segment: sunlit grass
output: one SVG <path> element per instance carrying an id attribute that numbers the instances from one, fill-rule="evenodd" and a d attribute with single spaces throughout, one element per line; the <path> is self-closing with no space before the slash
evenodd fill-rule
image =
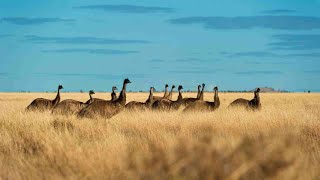
<path id="1" fill-rule="evenodd" d="M 250 99 L 254 98 L 252 93 L 219 93 L 221 105 L 216 112 L 183 114 L 180 110 L 176 112 L 128 112 L 124 111 L 110 119 L 90 120 L 86 119 L 80 120 L 75 117 L 53 116 L 50 112 L 42 113 L 27 113 L 23 110 L 32 100 L 38 97 L 53 99 L 56 94 L 46 93 L 0 93 L 0 179 L 50 179 L 65 178 L 76 179 L 80 178 L 103 179 L 259 179 L 266 178 L 289 179 L 317 179 L 320 175 L 320 94 L 261 94 L 262 110 L 257 112 L 249 112 L 242 109 L 228 109 L 227 106 L 235 99 L 240 97 Z M 84 101 L 88 100 L 88 94 L 82 93 L 62 93 L 62 99 L 74 99 Z M 128 93 L 127 102 L 134 100 L 145 101 L 149 93 Z M 94 96 L 98 98 L 110 99 L 110 94 L 98 93 Z M 213 93 L 205 93 L 205 99 L 213 101 Z M 196 93 L 184 93 L 183 97 L 195 97 Z"/>

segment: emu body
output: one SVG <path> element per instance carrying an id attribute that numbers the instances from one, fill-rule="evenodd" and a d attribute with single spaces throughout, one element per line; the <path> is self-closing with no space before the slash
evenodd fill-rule
<path id="1" fill-rule="evenodd" d="M 117 90 L 116 86 L 113 86 L 112 89 L 111 96 L 111 100 L 106 100 L 98 98 L 93 98 L 94 101 L 115 101 L 117 98 L 116 92 L 115 91 Z M 87 103 L 89 103 L 87 102 L 91 100 L 90 99 L 86 102 Z"/>
<path id="2" fill-rule="evenodd" d="M 153 97 L 154 87 L 151 87 L 150 90 L 149 96 L 147 100 L 145 102 L 141 102 L 133 101 L 130 102 L 125 106 L 127 110 L 132 111 L 141 110 L 145 110 L 150 109 L 151 106 L 154 102 Z"/>
<path id="3" fill-rule="evenodd" d="M 91 90 L 89 93 L 89 95 L 90 99 L 85 103 L 78 101 L 70 99 L 64 100 L 59 103 L 52 111 L 53 114 L 67 115 L 71 115 L 76 114 L 82 109 L 93 102 L 94 102 L 94 98 L 91 95 L 95 93 Z"/>

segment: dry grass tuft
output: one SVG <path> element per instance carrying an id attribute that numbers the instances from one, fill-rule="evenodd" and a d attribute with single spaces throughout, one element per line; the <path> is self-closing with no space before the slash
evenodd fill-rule
<path id="1" fill-rule="evenodd" d="M 155 112 L 151 111 L 135 112 L 124 111 L 110 119 L 89 120 L 85 119 L 80 120 L 75 117 L 55 116 L 49 112 L 43 113 L 24 113 L 24 108 L 36 97 L 52 98 L 55 94 L 34 94 L 0 93 L 0 179 L 106 179 L 316 179 L 320 177 L 320 94 L 261 94 L 262 110 L 257 112 L 245 111 L 241 108 L 231 109 L 226 108 L 232 100 L 240 97 L 251 99 L 253 94 L 244 94 L 220 93 L 221 106 L 217 111 L 206 113 L 197 112 L 185 114 L 179 112 Z M 87 100 L 87 94 L 67 93 L 62 93 L 62 99 L 70 98 L 83 101 Z M 149 93 L 129 93 L 128 100 L 146 101 Z M 205 100 L 213 100 L 213 93 L 207 93 Z M 96 94 L 98 98 L 110 97 L 104 94 Z M 184 94 L 185 97 L 194 97 L 196 94 Z"/>

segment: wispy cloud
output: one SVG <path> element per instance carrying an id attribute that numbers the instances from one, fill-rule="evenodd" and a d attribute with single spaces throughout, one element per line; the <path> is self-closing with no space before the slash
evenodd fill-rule
<path id="1" fill-rule="evenodd" d="M 0 38 L 12 37 L 14 35 L 10 34 L 0 34 Z"/>
<path id="2" fill-rule="evenodd" d="M 164 62 L 166 61 L 162 59 L 151 59 L 150 62 L 154 62 L 158 63 L 159 61 L 159 63 Z"/>
<path id="3" fill-rule="evenodd" d="M 320 74 L 320 70 L 311 70 L 307 71 L 303 71 L 306 73 L 311 74 Z"/>
<path id="4" fill-rule="evenodd" d="M 68 23 L 77 21 L 73 19 L 51 18 L 36 18 L 18 17 L 6 17 L 4 18 L 0 18 L 0 22 L 2 22 L 18 25 L 39 25 L 47 23 L 51 23 L 64 22 Z"/>
<path id="5" fill-rule="evenodd" d="M 9 74 L 7 73 L 0 73 L 0 76 L 7 76 Z"/>
<path id="6" fill-rule="evenodd" d="M 201 62 L 201 59 L 197 58 L 183 58 L 179 59 L 176 59 L 176 62 Z"/>
<path id="7" fill-rule="evenodd" d="M 142 78 L 146 76 L 146 74 L 138 74 L 140 73 L 132 74 L 125 73 L 123 74 L 97 74 L 79 73 L 35 73 L 31 75 L 33 75 L 47 77 L 61 77 L 78 78 L 82 78 L 86 77 L 87 78 L 104 79 L 120 79 L 129 77 L 132 78 Z"/>
<path id="8" fill-rule="evenodd" d="M 320 53 L 315 52 L 313 53 L 300 53 L 288 54 L 284 56 L 291 57 L 304 57 L 319 58 L 320 57 Z"/>
<path id="9" fill-rule="evenodd" d="M 89 37 L 45 37 L 33 35 L 27 35 L 29 36 L 25 36 L 25 41 L 27 41 L 33 43 L 43 43 L 62 44 L 143 44 L 150 43 L 149 41 L 141 40 L 129 40 L 117 39 L 109 38 Z"/>
<path id="10" fill-rule="evenodd" d="M 191 58 L 184 58 L 172 59 L 168 59 L 168 61 L 175 61 L 181 63 L 187 63 L 191 62 L 189 63 L 195 62 L 199 62 L 204 61 L 198 58 L 194 58 L 190 57 Z M 150 62 L 166 62 L 166 60 L 162 59 L 154 59 L 150 60 Z"/>
<path id="11" fill-rule="evenodd" d="M 283 14 L 294 13 L 298 12 L 296 10 L 282 9 L 275 9 L 271 10 L 261 11 L 262 14 Z"/>
<path id="12" fill-rule="evenodd" d="M 93 10 L 99 10 L 109 12 L 128 13 L 144 14 L 147 13 L 171 13 L 176 11 L 172 8 L 165 7 L 147 6 L 128 5 L 90 5 L 86 6 L 83 6 L 73 7 L 78 9 Z"/>
<path id="13" fill-rule="evenodd" d="M 241 72 L 236 72 L 233 74 L 240 75 L 273 75 L 284 74 L 280 71 L 243 71 Z"/>
<path id="14" fill-rule="evenodd" d="M 320 47 L 320 34 L 281 34 L 277 35 L 274 35 L 273 37 L 277 42 L 267 44 L 273 48 L 271 49 L 290 50 L 300 50 L 319 49 Z"/>
<path id="15" fill-rule="evenodd" d="M 295 30 L 303 30 L 320 29 L 320 17 L 295 16 L 244 16 L 240 17 L 188 17 L 173 19 L 168 20 L 169 23 L 186 25 L 191 24 L 199 24 L 203 25 L 206 29 L 241 29 L 264 28 L 272 29 Z"/>
<path id="16" fill-rule="evenodd" d="M 104 49 L 58 49 L 54 50 L 44 50 L 41 52 L 46 53 L 83 53 L 96 54 L 113 55 L 119 55 L 132 54 L 139 53 L 139 51 L 126 51 L 122 50 Z"/>
<path id="17" fill-rule="evenodd" d="M 198 69 L 193 69 L 177 70 L 172 70 L 168 71 L 168 73 L 179 74 L 213 74 L 217 72 L 218 71 L 220 70 L 204 69 L 200 69 L 196 68 Z"/>
<path id="18" fill-rule="evenodd" d="M 237 52 L 233 53 L 227 52 L 221 52 L 220 54 L 224 55 L 228 57 L 277 57 L 280 55 L 271 52 L 259 51 L 250 51 L 246 52 Z"/>
<path id="19" fill-rule="evenodd" d="M 315 52 L 311 53 L 295 53 L 285 54 L 281 54 L 265 51 L 250 51 L 246 52 L 237 52 L 233 53 L 229 52 L 221 52 L 220 54 L 225 56 L 228 57 L 232 58 L 243 57 L 251 57 L 268 58 L 280 58 L 297 57 L 309 57 L 313 58 L 313 57 L 317 58 L 320 57 L 320 53 Z"/>

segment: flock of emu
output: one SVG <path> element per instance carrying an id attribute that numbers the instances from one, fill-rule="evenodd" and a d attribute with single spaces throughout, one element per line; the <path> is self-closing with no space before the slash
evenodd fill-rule
<path id="1" fill-rule="evenodd" d="M 153 95 L 155 88 L 151 87 L 148 99 L 144 102 L 132 101 L 126 104 L 126 87 L 128 83 L 131 83 L 129 79 L 125 79 L 123 83 L 122 89 L 118 98 L 116 94 L 117 87 L 112 87 L 111 100 L 105 100 L 91 97 L 95 93 L 91 90 L 89 93 L 90 99 L 86 102 L 82 102 L 71 99 L 67 99 L 60 102 L 60 90 L 64 88 L 59 84 L 57 95 L 55 99 L 51 100 L 40 98 L 35 99 L 26 109 L 28 111 L 43 111 L 50 110 L 53 114 L 68 115 L 76 115 L 82 118 L 96 118 L 100 117 L 105 118 L 110 118 L 125 109 L 129 111 L 145 110 L 149 109 L 153 110 L 168 111 L 172 111 L 177 110 L 183 107 L 184 108 L 183 112 L 196 111 L 213 111 L 220 107 L 220 102 L 218 92 L 218 87 L 214 87 L 214 102 L 203 101 L 205 84 L 199 85 L 197 97 L 193 98 L 183 98 L 181 90 L 184 88 L 180 85 L 178 88 L 179 95 L 176 101 L 172 101 L 172 96 L 175 86 L 173 85 L 170 92 L 168 92 L 168 86 L 166 83 L 164 95 L 161 97 Z M 251 100 L 241 99 L 243 98 L 237 99 L 230 104 L 230 107 L 237 106 L 242 106 L 251 110 L 259 110 L 261 106 L 259 94 L 260 90 L 258 87 L 254 93 L 254 98 Z"/>

